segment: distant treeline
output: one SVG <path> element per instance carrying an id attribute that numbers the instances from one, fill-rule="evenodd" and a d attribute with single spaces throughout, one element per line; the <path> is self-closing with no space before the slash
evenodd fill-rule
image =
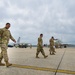
<path id="1" fill-rule="evenodd" d="M 75 47 L 75 45 L 69 44 L 68 43 L 67 47 Z"/>

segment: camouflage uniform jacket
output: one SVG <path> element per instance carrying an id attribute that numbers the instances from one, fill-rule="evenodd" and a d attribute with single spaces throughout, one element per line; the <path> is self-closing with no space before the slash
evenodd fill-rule
<path id="1" fill-rule="evenodd" d="M 50 39 L 50 46 L 54 46 L 54 40 L 52 39 Z"/>
<path id="2" fill-rule="evenodd" d="M 12 36 L 9 30 L 4 27 L 5 28 L 1 28 L 0 31 L 0 43 L 7 44 L 9 43 L 9 39 L 13 40 L 11 41 L 15 40 Z"/>
<path id="3" fill-rule="evenodd" d="M 43 46 L 43 42 L 42 38 L 39 37 L 38 40 L 38 47 L 42 47 Z"/>

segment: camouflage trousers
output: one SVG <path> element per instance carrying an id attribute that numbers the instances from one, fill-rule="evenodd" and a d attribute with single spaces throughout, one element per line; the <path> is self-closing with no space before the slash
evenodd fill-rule
<path id="1" fill-rule="evenodd" d="M 44 57 L 45 55 L 45 53 L 42 47 L 37 47 L 37 50 L 36 55 L 39 56 L 37 55 L 41 52 Z"/>
<path id="2" fill-rule="evenodd" d="M 7 49 L 7 45 L 5 44 L 0 44 L 1 51 L 0 56 L 0 61 L 4 58 L 5 63 L 7 61 L 8 61 Z"/>
<path id="3" fill-rule="evenodd" d="M 55 52 L 55 48 L 52 46 L 50 46 L 50 50 L 49 48 L 50 53 L 54 53 Z"/>

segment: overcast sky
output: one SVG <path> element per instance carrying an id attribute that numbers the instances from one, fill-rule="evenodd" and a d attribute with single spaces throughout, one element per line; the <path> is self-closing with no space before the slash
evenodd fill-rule
<path id="1" fill-rule="evenodd" d="M 62 40 L 63 43 L 75 44 L 75 0 L 0 0 L 0 28 L 4 27 L 7 22 L 11 23 L 11 27 L 10 29 L 11 33 L 16 40 L 19 38 L 17 37 L 21 37 L 20 43 L 21 42 L 29 43 L 36 44 L 37 44 L 37 38 L 39 37 L 40 33 L 43 33 L 44 37 L 43 35 L 43 42 L 49 44 L 49 38 L 50 40 L 51 36 L 53 36 L 58 39 Z"/>

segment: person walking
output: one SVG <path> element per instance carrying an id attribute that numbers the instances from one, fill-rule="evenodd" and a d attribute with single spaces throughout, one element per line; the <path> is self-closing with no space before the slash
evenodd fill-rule
<path id="1" fill-rule="evenodd" d="M 42 41 L 43 34 L 40 34 L 40 37 L 38 39 L 37 50 L 36 54 L 36 58 L 40 58 L 38 56 L 40 52 L 41 52 L 45 59 L 46 58 L 48 57 L 48 55 L 45 55 L 45 53 L 43 49 L 43 39 Z"/>
<path id="2" fill-rule="evenodd" d="M 8 56 L 7 51 L 9 40 L 10 39 L 14 42 L 16 43 L 16 41 L 12 36 L 10 31 L 8 30 L 10 27 L 11 26 L 10 23 L 6 23 L 5 27 L 0 29 L 0 43 L 1 47 L 0 60 L 0 67 L 2 65 L 6 65 L 6 67 L 8 67 L 12 65 L 13 64 L 9 63 L 9 59 Z M 4 58 L 5 64 L 2 63 L 2 59 Z"/>

